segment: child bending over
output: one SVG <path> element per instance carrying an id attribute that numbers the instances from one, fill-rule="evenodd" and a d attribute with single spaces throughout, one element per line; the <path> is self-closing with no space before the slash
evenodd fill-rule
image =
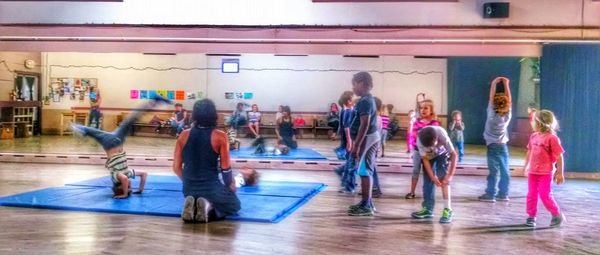
<path id="1" fill-rule="evenodd" d="M 436 126 L 429 126 L 423 128 L 418 134 L 417 145 L 418 151 L 423 163 L 424 172 L 423 175 L 423 197 L 422 210 L 411 214 L 412 218 L 419 219 L 432 218 L 435 201 L 435 186 L 441 187 L 443 192 L 444 208 L 439 222 L 443 224 L 452 222 L 453 213 L 451 207 L 450 183 L 455 172 L 457 161 L 457 154 L 446 131 L 442 127 Z M 448 159 L 450 165 L 448 168 Z"/>

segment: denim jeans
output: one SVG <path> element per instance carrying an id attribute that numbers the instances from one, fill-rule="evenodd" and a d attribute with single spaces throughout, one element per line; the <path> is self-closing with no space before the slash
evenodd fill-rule
<path id="1" fill-rule="evenodd" d="M 342 166 L 343 168 L 341 180 L 341 185 L 345 190 L 349 192 L 353 192 L 355 189 L 357 185 L 356 177 L 357 173 L 356 165 L 355 162 L 355 158 L 349 154 L 348 153 L 347 159 L 345 165 Z"/>
<path id="2" fill-rule="evenodd" d="M 108 132 L 100 130 L 96 128 L 84 126 L 78 126 L 79 129 L 82 130 L 85 136 L 89 136 L 96 140 L 104 149 L 104 150 L 108 150 L 119 146 L 123 144 L 133 124 L 147 111 L 153 108 L 157 104 L 153 101 L 145 104 L 138 108 L 133 112 L 123 121 L 119 125 L 113 132 Z"/>
<path id="3" fill-rule="evenodd" d="M 510 177 L 508 161 L 509 159 L 509 155 L 508 148 L 506 144 L 491 144 L 487 146 L 487 158 L 488 164 L 489 174 L 487 178 L 487 184 L 486 195 L 492 198 L 497 196 L 504 197 L 509 195 L 509 191 Z"/>
<path id="4" fill-rule="evenodd" d="M 453 143 L 458 153 L 458 160 L 461 162 L 464 156 L 464 141 L 454 141 Z"/>
<path id="5" fill-rule="evenodd" d="M 423 181 L 424 179 L 423 188 L 423 199 L 422 206 L 430 211 L 434 210 L 435 202 L 435 185 L 432 181 L 430 177 L 427 173 L 427 171 L 423 170 Z M 440 181 L 446 176 L 449 164 L 449 154 L 445 153 L 438 156 L 430 160 L 429 162 L 431 166 L 433 173 Z"/>
<path id="6" fill-rule="evenodd" d="M 97 108 L 93 108 L 90 112 L 89 121 L 88 125 L 91 126 L 93 125 L 91 124 L 95 124 L 95 128 L 98 129 L 100 128 L 100 123 L 101 113 L 99 109 Z"/>
<path id="7" fill-rule="evenodd" d="M 185 126 L 185 122 L 183 120 L 181 123 L 177 123 L 177 121 L 175 120 L 171 120 L 171 124 L 170 122 L 172 128 L 175 132 L 176 134 L 180 134 L 183 130 Z"/>

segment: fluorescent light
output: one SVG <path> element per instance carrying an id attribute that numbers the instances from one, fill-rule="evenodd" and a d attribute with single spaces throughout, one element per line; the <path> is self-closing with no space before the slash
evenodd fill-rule
<path id="1" fill-rule="evenodd" d="M 600 40 L 557 40 L 535 39 L 473 39 L 469 38 L 433 39 L 412 38 L 392 39 L 336 39 L 332 38 L 326 39 L 308 39 L 294 38 L 290 39 L 284 38 L 200 38 L 178 37 L 74 37 L 52 36 L 0 36 L 0 41 L 41 41 L 88 42 L 161 42 L 184 43 L 254 43 L 277 44 L 439 44 L 503 44 L 532 44 L 555 43 L 599 44 Z"/>

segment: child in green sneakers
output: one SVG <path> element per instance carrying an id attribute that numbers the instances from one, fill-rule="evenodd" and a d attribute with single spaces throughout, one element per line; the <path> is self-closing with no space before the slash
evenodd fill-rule
<path id="1" fill-rule="evenodd" d="M 447 133 L 442 127 L 436 126 L 428 126 L 419 131 L 417 139 L 417 144 L 418 150 L 422 159 L 424 171 L 423 174 L 424 179 L 423 188 L 423 194 L 424 200 L 422 204 L 423 207 L 421 211 L 412 213 L 411 216 L 416 219 L 432 218 L 435 201 L 435 186 L 441 187 L 443 192 L 444 208 L 439 222 L 443 224 L 450 223 L 453 215 L 451 205 L 450 183 L 455 172 L 457 161 L 457 154 Z"/>

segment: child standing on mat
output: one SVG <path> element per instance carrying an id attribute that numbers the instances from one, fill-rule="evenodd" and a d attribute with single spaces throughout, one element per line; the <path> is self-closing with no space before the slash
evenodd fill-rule
<path id="1" fill-rule="evenodd" d="M 526 221 L 527 226 L 535 227 L 536 223 L 538 196 L 541 199 L 545 207 L 552 214 L 551 227 L 557 227 L 561 225 L 565 218 L 561 212 L 552 194 L 551 188 L 553 179 L 559 185 L 565 182 L 563 166 L 563 156 L 564 150 L 556 133 L 558 129 L 558 122 L 552 112 L 547 110 L 539 110 L 533 116 L 533 120 L 531 123 L 534 133 L 530 136 L 525 166 L 525 174 L 528 178 L 527 211 L 528 217 Z"/>
<path id="2" fill-rule="evenodd" d="M 458 152 L 459 157 L 458 162 L 462 162 L 464 155 L 464 132 L 465 126 L 462 120 L 462 114 L 459 110 L 454 110 L 451 115 L 452 117 L 452 121 L 449 127 L 450 132 L 450 136 L 453 144 Z"/>
<path id="3" fill-rule="evenodd" d="M 353 93 L 361 98 L 356 105 L 351 128 L 351 135 L 354 139 L 351 154 L 356 160 L 358 174 L 361 180 L 362 200 L 357 204 L 349 207 L 348 214 L 352 216 L 370 216 L 374 215 L 374 209 L 372 201 L 372 176 L 375 169 L 376 161 L 376 156 L 379 145 L 380 138 L 378 130 L 376 129 L 377 111 L 374 98 L 370 93 L 373 87 L 373 83 L 372 76 L 366 72 L 359 72 L 354 75 L 352 81 Z"/>
<path id="4" fill-rule="evenodd" d="M 108 132 L 97 129 L 76 124 L 72 124 L 73 131 L 84 136 L 89 136 L 96 140 L 103 148 L 107 156 L 107 161 L 105 166 L 110 172 L 113 185 L 114 198 L 120 199 L 129 197 L 130 187 L 130 183 L 129 178 L 141 177 L 140 186 L 136 194 L 142 193 L 145 184 L 147 173 L 140 171 L 135 171 L 129 168 L 127 162 L 127 157 L 123 147 L 126 138 L 133 124 L 146 112 L 153 108 L 159 103 L 170 103 L 172 102 L 157 95 L 152 101 L 144 104 L 132 113 L 112 132 Z"/>
<path id="5" fill-rule="evenodd" d="M 436 126 L 429 126 L 419 130 L 417 141 L 417 149 L 422 160 L 424 169 L 423 178 L 423 197 L 422 210 L 411 214 L 412 218 L 419 219 L 432 218 L 435 201 L 435 186 L 441 187 L 443 192 L 444 208 L 439 222 L 444 224 L 452 222 L 453 213 L 451 207 L 451 199 L 450 184 L 456 168 L 457 160 L 457 154 L 453 147 L 451 140 L 447 133 L 442 127 Z"/>
<path id="6" fill-rule="evenodd" d="M 254 136 L 256 138 L 260 137 L 259 132 L 260 125 L 261 119 L 261 114 L 259 111 L 257 104 L 253 104 L 252 107 L 252 111 L 248 113 L 248 126 L 250 130 Z"/>
<path id="7" fill-rule="evenodd" d="M 417 105 L 419 116 L 416 120 L 412 126 L 412 135 L 411 140 L 412 148 L 412 152 L 413 170 L 411 182 L 411 189 L 409 193 L 404 197 L 407 199 L 411 199 L 415 198 L 415 193 L 418 181 L 422 168 L 422 162 L 420 154 L 418 150 L 417 144 L 417 140 L 418 132 L 423 128 L 429 126 L 440 126 L 440 124 L 435 113 L 433 101 L 429 99 L 425 99 L 425 93 L 421 93 L 417 95 Z M 419 101 L 419 96 L 422 96 L 423 100 Z"/>
<path id="8" fill-rule="evenodd" d="M 484 202 L 509 201 L 509 185 L 510 181 L 509 164 L 509 153 L 507 143 L 509 141 L 508 126 L 511 119 L 512 98 L 508 79 L 504 77 L 498 77 L 492 81 L 489 96 L 489 101 L 487 109 L 487 118 L 483 135 L 487 146 L 487 157 L 489 173 L 487 180 L 487 187 L 484 194 L 477 199 Z M 497 93 L 496 90 L 498 84 L 504 87 L 504 92 Z M 498 175 L 501 177 L 498 182 Z"/>
<path id="9" fill-rule="evenodd" d="M 174 154 L 173 171 L 183 181 L 183 193 L 185 200 L 181 216 L 184 222 L 196 222 L 205 223 L 209 221 L 221 219 L 228 216 L 237 214 L 241 207 L 240 202 L 235 193 L 237 189 L 230 163 L 229 143 L 226 133 L 216 128 L 218 115 L 213 101 L 209 99 L 198 100 L 194 105 L 192 116 L 194 122 L 191 128 L 183 131 L 177 141 Z"/>

